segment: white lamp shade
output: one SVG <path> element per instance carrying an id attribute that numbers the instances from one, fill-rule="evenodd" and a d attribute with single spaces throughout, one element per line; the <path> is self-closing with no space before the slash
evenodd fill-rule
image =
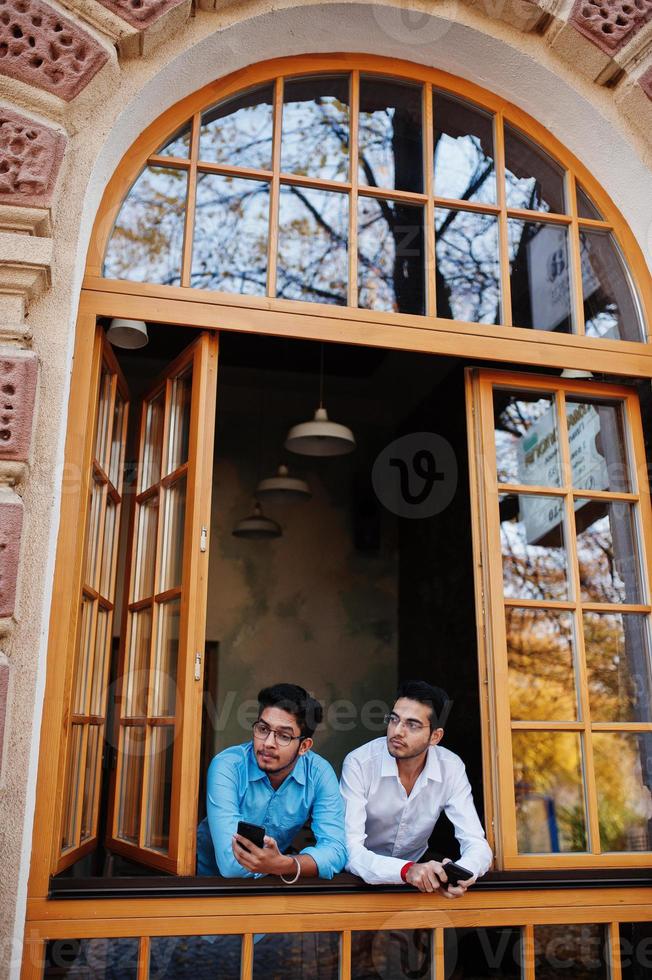
<path id="1" fill-rule="evenodd" d="M 561 377 L 565 379 L 591 379 L 595 376 L 590 371 L 581 369 L 568 368 L 562 370 Z"/>
<path id="2" fill-rule="evenodd" d="M 147 327 L 145 322 L 120 318 L 113 318 L 109 326 L 107 333 L 107 338 L 113 346 L 128 349 L 136 349 L 144 347 L 148 342 L 148 336 Z"/>
<path id="3" fill-rule="evenodd" d="M 288 468 L 282 464 L 278 468 L 276 475 L 261 480 L 256 488 L 255 495 L 258 499 L 280 503 L 285 501 L 308 500 L 313 495 L 307 482 L 297 477 L 290 476 Z"/>
<path id="4" fill-rule="evenodd" d="M 287 450 L 300 455 L 317 456 L 334 456 L 347 454 L 353 451 L 356 447 L 355 437 L 349 428 L 341 424 L 330 421 L 325 408 L 320 406 L 316 411 L 313 420 L 293 426 L 289 432 L 284 445 Z"/>
<path id="5" fill-rule="evenodd" d="M 276 538 L 282 536 L 282 530 L 279 524 L 270 518 L 266 517 L 262 512 L 260 504 L 256 503 L 253 513 L 239 521 L 234 528 L 232 532 L 233 536 L 242 538 L 255 539 L 259 540 Z"/>

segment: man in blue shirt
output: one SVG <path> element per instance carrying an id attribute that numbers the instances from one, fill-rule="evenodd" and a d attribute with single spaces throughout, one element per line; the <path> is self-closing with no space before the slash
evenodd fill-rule
<path id="1" fill-rule="evenodd" d="M 343 803 L 334 769 L 327 761 L 312 751 L 314 730 L 323 717 L 322 706 L 302 688 L 292 684 L 280 683 L 264 689 L 258 694 L 259 716 L 253 727 L 253 741 L 225 749 L 213 758 L 207 775 L 207 816 L 198 826 L 197 847 L 197 874 L 230 877 L 256 877 L 269 874 L 281 876 L 288 883 L 311 877 L 331 878 L 343 869 L 346 859 Z M 316 844 L 305 848 L 297 856 L 284 853 L 309 817 Z M 263 826 L 266 832 L 262 849 L 236 833 L 239 820 Z"/>

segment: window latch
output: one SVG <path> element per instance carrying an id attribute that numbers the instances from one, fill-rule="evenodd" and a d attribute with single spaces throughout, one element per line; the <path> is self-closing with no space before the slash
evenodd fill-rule
<path id="1" fill-rule="evenodd" d="M 201 661 L 202 659 L 201 654 L 198 650 L 195 655 L 194 668 L 194 679 L 198 682 L 201 678 Z"/>
<path id="2" fill-rule="evenodd" d="M 203 526 L 202 525 L 200 535 L 200 552 L 204 553 L 207 549 L 207 527 Z"/>

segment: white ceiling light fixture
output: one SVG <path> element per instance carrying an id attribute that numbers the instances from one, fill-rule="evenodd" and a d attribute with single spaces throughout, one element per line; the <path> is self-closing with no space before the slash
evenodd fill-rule
<path id="1" fill-rule="evenodd" d="M 311 498 L 312 493 L 307 482 L 300 478 L 291 476 L 287 466 L 281 464 L 274 476 L 261 480 L 256 488 L 255 495 L 257 499 L 272 502 L 278 502 L 300 500 L 306 501 Z"/>
<path id="2" fill-rule="evenodd" d="M 593 373 L 587 370 L 567 368 L 562 370 L 560 377 L 569 380 L 576 379 L 593 379 Z"/>
<path id="3" fill-rule="evenodd" d="M 323 404 L 324 346 L 322 342 L 320 362 L 320 390 L 319 405 L 312 420 L 293 426 L 289 431 L 284 445 L 286 450 L 301 455 L 322 457 L 344 455 L 352 452 L 356 447 L 355 437 L 351 429 L 342 424 L 331 421 Z"/>
<path id="4" fill-rule="evenodd" d="M 107 338 L 112 345 L 120 348 L 129 349 L 138 349 L 147 345 L 149 339 L 146 322 L 121 318 L 113 318 L 110 323 L 107 333 Z"/>
<path id="5" fill-rule="evenodd" d="M 256 502 L 252 513 L 238 522 L 232 530 L 232 535 L 241 538 L 256 540 L 271 539 L 280 537 L 283 531 L 277 522 L 263 514 L 260 503 Z"/>

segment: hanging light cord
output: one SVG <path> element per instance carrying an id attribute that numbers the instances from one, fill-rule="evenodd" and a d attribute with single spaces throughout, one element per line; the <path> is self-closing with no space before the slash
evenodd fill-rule
<path id="1" fill-rule="evenodd" d="M 324 373 L 324 344 L 325 343 L 321 342 L 320 349 L 320 386 L 319 407 L 322 408 L 323 406 L 323 395 Z"/>

